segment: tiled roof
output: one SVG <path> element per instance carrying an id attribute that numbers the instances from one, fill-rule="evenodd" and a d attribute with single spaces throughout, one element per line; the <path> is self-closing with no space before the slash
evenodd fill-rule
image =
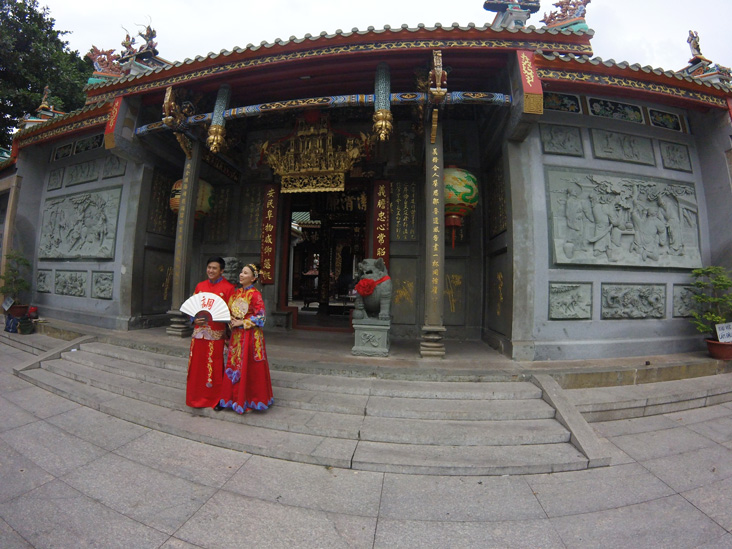
<path id="1" fill-rule="evenodd" d="M 677 73 L 677 72 L 649 66 L 642 66 L 639 64 L 631 64 L 626 61 L 616 62 L 614 59 L 604 60 L 598 57 L 591 58 L 585 55 L 578 56 L 573 54 L 565 54 L 547 53 L 539 52 L 541 58 L 551 62 L 560 61 L 570 64 L 576 63 L 580 65 L 589 65 L 594 68 L 604 67 L 610 69 L 616 69 L 622 72 L 635 73 L 639 76 L 647 75 L 649 76 L 654 75 L 660 77 L 665 77 L 680 83 L 685 82 L 685 83 L 713 88 L 720 91 L 728 93 L 732 92 L 732 88 L 721 84 L 706 82 L 696 78 Z"/>
<path id="2" fill-rule="evenodd" d="M 249 44 L 244 48 L 236 47 L 232 50 L 222 50 L 217 53 L 211 52 L 204 56 L 198 56 L 193 59 L 188 58 L 174 63 L 170 66 L 165 68 L 157 68 L 141 74 L 125 76 L 115 80 L 87 85 L 84 90 L 96 90 L 112 85 L 136 80 L 152 74 L 161 73 L 219 58 L 264 50 L 270 50 L 294 44 L 297 45 L 311 43 L 315 47 L 328 46 L 327 42 L 340 38 L 349 38 L 355 36 L 371 36 L 383 38 L 387 35 L 391 35 L 395 38 L 407 39 L 409 34 L 444 31 L 451 32 L 477 32 L 501 34 L 506 33 L 517 35 L 523 39 L 534 37 L 539 38 L 547 35 L 552 37 L 561 36 L 586 36 L 589 40 L 594 34 L 593 30 L 584 30 L 573 31 L 542 27 L 537 28 L 532 26 L 516 29 L 508 29 L 504 27 L 495 28 L 487 24 L 479 26 L 472 22 L 465 25 L 454 23 L 450 25 L 443 25 L 436 22 L 434 26 L 429 27 L 421 23 L 415 27 L 410 27 L 405 24 L 395 29 L 388 25 L 380 29 L 370 26 L 365 31 L 354 27 L 350 32 L 339 29 L 331 34 L 324 31 L 315 36 L 308 34 L 301 38 L 293 36 L 286 40 L 278 38 L 271 42 L 262 41 L 259 45 Z"/>

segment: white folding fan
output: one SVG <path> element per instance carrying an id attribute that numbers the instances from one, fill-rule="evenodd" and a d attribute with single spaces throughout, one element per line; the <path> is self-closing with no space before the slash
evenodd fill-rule
<path id="1" fill-rule="evenodd" d="M 180 306 L 180 311 L 193 317 L 201 317 L 220 322 L 226 322 L 230 321 L 230 312 L 228 307 L 224 300 L 219 296 L 215 294 L 207 292 L 202 292 L 191 296 Z"/>

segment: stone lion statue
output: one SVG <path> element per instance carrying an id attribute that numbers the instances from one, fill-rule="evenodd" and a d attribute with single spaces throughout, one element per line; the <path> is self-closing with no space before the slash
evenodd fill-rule
<path id="1" fill-rule="evenodd" d="M 379 259 L 367 258 L 358 264 L 358 281 L 355 288 L 357 293 L 353 315 L 354 320 L 373 318 L 384 321 L 390 321 L 390 309 L 393 290 L 392 283 L 383 260 Z"/>

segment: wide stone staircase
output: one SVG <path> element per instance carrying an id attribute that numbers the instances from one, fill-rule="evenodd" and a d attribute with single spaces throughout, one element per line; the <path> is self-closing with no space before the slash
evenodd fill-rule
<path id="1" fill-rule="evenodd" d="M 269 457 L 360 470 L 448 475 L 496 475 L 566 471 L 607 464 L 604 460 L 592 460 L 581 449 L 573 424 L 587 437 L 590 430 L 578 414 L 557 413 L 558 395 L 548 395 L 542 384 L 529 381 L 456 382 L 446 381 L 396 380 L 371 377 L 314 374 L 303 368 L 299 371 L 271 370 L 276 405 L 265 412 L 239 415 L 230 411 L 194 410 L 185 406 L 187 358 L 134 349 L 86 338 L 90 341 L 67 344 L 68 350 L 44 356 L 33 366 L 15 370 L 17 376 L 49 391 L 112 416 L 189 439 Z"/>

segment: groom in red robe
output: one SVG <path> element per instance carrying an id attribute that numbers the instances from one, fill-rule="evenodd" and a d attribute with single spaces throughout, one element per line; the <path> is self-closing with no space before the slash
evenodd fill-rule
<path id="1" fill-rule="evenodd" d="M 195 408 L 215 407 L 218 403 L 223 373 L 223 367 L 224 347 L 226 335 L 226 323 L 197 318 L 194 322 L 194 328 L 189 357 L 186 397 L 186 405 Z M 213 293 L 221 297 L 227 304 L 231 295 L 235 290 L 234 286 L 222 276 L 225 265 L 224 259 L 220 257 L 212 257 L 207 260 L 207 280 L 202 281 L 196 286 L 194 294 L 205 292 Z"/>

